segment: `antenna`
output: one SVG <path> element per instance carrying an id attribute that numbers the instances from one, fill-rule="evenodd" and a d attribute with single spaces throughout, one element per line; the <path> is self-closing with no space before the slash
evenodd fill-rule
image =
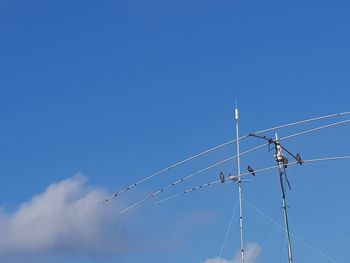
<path id="1" fill-rule="evenodd" d="M 292 251 L 290 235 L 288 219 L 287 207 L 286 200 L 286 195 L 284 182 L 287 181 L 289 186 L 289 183 L 285 173 L 284 172 L 284 162 L 285 158 L 283 154 L 282 147 L 279 142 L 277 132 L 276 135 L 276 140 L 274 141 L 276 153 L 275 151 L 275 158 L 278 165 L 279 174 L 282 193 L 282 199 L 284 215 L 286 234 L 286 235 L 288 243 L 288 251 L 289 263 L 293 263 Z"/>
<path id="2" fill-rule="evenodd" d="M 200 170 L 171 183 L 152 193 L 148 196 L 140 200 L 126 208 L 124 212 L 141 204 L 163 192 L 169 188 L 174 186 L 187 180 L 214 167 L 216 167 L 222 164 L 234 159 L 238 157 L 237 155 L 230 157 L 220 161 Z M 279 137 L 279 141 L 292 138 L 312 132 L 327 128 L 346 123 L 350 122 L 350 120 L 343 121 L 337 122 L 307 130 L 280 138 Z M 254 133 L 250 133 L 247 137 L 251 136 L 267 140 L 268 144 L 264 143 L 243 152 L 240 152 L 239 156 L 244 155 L 259 149 L 268 145 L 270 146 L 274 140 L 265 136 L 261 136 Z M 132 187 L 129 187 L 116 194 L 108 198 L 87 210 L 77 215 L 78 217 L 84 215 L 88 214 L 93 211 L 106 202 L 109 201 L 117 195 L 124 191 Z M 305 160 L 301 161 L 300 156 L 291 154 L 289 151 L 280 144 L 281 147 L 295 159 L 297 163 L 301 164 L 306 162 Z M 242 176 L 248 174 L 253 174 L 254 170 L 249 172 L 249 166 L 248 168 L 249 173 L 240 174 Z M 246 138 L 244 136 L 239 138 L 240 140 Z M 294 164 L 296 163 L 290 163 L 289 166 Z M 137 183 L 131 186 L 134 187 Z M 286 165 L 286 163 L 283 164 Z M 238 176 L 235 177 L 238 178 Z"/>
<path id="3" fill-rule="evenodd" d="M 243 212 L 242 201 L 243 197 L 242 188 L 241 174 L 240 161 L 240 150 L 239 129 L 239 112 L 236 103 L 235 113 L 235 117 L 236 137 L 236 145 L 237 155 L 236 153 L 237 159 L 237 168 L 239 197 L 239 214 L 240 212 L 239 218 L 240 234 L 241 262 L 244 263 L 244 245 L 243 224 Z"/>
<path id="4" fill-rule="evenodd" d="M 219 145 L 211 148 L 182 160 L 177 162 L 150 175 L 128 186 L 123 188 L 110 196 L 99 202 L 92 207 L 87 210 L 82 212 L 77 215 L 78 217 L 87 214 L 91 212 L 115 198 L 143 183 L 172 169 L 200 157 L 231 144 L 237 141 L 238 139 L 241 140 L 253 135 L 256 137 L 261 133 L 280 129 L 302 124 L 335 117 L 339 117 L 345 115 L 349 115 L 350 112 L 341 112 L 317 117 L 289 123 L 277 126 L 254 132 L 226 142 Z M 294 134 L 282 138 L 279 140 L 287 139 L 322 129 L 346 123 L 350 122 L 350 120 L 348 119 L 346 120 L 322 126 Z M 258 149 L 264 147 L 265 143 L 264 145 L 260 145 L 251 149 L 241 153 L 241 155 L 246 154 L 253 151 Z M 219 163 L 221 163 L 228 161 L 236 157 L 231 157 Z M 238 109 L 237 112 L 237 116 L 234 116 L 238 118 Z M 218 163 L 215 165 L 220 165 Z"/>
<path id="5" fill-rule="evenodd" d="M 277 133 L 275 133 L 275 139 L 264 136 L 253 134 L 249 135 L 255 137 L 262 139 L 267 140 L 269 145 L 274 144 L 275 150 L 275 155 L 274 155 L 277 165 L 279 173 L 280 183 L 282 194 L 282 207 L 284 212 L 284 216 L 286 235 L 287 240 L 288 244 L 288 253 L 289 263 L 293 263 L 292 249 L 290 235 L 287 206 L 286 197 L 286 190 L 285 188 L 286 182 L 291 190 L 290 185 L 287 176 L 286 171 L 286 167 L 288 163 L 288 159 L 284 156 L 283 151 L 284 150 L 295 159 L 297 163 L 302 164 L 303 162 L 298 152 L 296 156 L 291 153 L 291 152 L 281 145 L 280 141 L 278 137 Z"/>

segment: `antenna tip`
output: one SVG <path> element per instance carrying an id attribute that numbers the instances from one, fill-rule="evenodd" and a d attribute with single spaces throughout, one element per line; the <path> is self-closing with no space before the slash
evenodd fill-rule
<path id="1" fill-rule="evenodd" d="M 238 121 L 239 117 L 238 107 L 237 109 L 236 107 L 235 112 L 235 120 Z"/>

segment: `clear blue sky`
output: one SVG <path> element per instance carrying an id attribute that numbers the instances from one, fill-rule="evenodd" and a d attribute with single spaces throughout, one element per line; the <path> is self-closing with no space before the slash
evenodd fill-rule
<path id="1" fill-rule="evenodd" d="M 88 189 L 99 189 L 111 193 L 181 159 L 231 139 L 235 136 L 233 112 L 236 99 L 241 111 L 241 134 L 293 121 L 349 110 L 350 88 L 350 4 L 346 1 L 117 1 L 17 1 L 3 0 L 0 4 L 0 150 L 0 200 L 3 214 L 9 217 L 34 196 L 44 192 L 47 187 L 79 173 L 86 177 Z M 237 187 L 220 185 L 155 206 L 150 202 L 110 224 L 124 229 L 130 242 L 116 252 L 98 250 L 94 253 L 70 250 L 18 250 L 28 256 L 40 263 L 40 254 L 46 254 L 44 262 L 64 260 L 68 262 L 180 262 L 197 263 L 218 256 L 237 195 Z M 293 189 L 288 195 L 290 206 L 305 212 L 350 232 L 348 193 L 350 181 L 346 167 L 350 161 L 341 161 L 291 168 L 289 174 Z M 293 232 L 318 249 L 340 262 L 348 262 L 349 236 L 291 210 L 291 227 Z M 288 148 L 308 158 L 349 154 L 349 124 L 287 141 Z M 265 173 L 244 187 L 247 200 L 273 218 L 281 205 L 277 173 Z M 124 197 L 123 202 L 130 203 L 165 184 L 234 154 L 236 148 L 232 146 L 150 181 Z M 256 262 L 279 262 L 282 233 L 273 226 L 260 244 L 262 250 Z M 246 207 L 246 241 L 257 244 L 270 223 L 253 210 Z M 200 183 L 216 180 L 219 172 L 233 173 L 237 168 L 233 162 L 199 176 L 173 191 L 177 192 Z M 242 159 L 243 170 L 250 163 L 258 168 L 273 165 L 273 153 L 263 149 Z M 297 241 L 293 240 L 296 262 L 329 262 Z M 230 260 L 239 249 L 238 224 L 236 218 L 222 257 Z M 242 142 L 242 150 L 262 142 L 252 139 Z M 315 126 L 280 131 L 282 136 Z M 282 239 L 282 262 L 286 262 L 286 247 Z M 6 253 L 4 257 L 10 262 L 17 261 Z M 275 220 L 282 224 L 281 213 Z"/>

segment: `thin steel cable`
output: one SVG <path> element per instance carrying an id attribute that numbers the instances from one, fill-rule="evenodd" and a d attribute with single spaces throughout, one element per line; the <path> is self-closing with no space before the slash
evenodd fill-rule
<path id="1" fill-rule="evenodd" d="M 134 207 L 135 207 L 143 203 L 147 200 L 149 199 L 147 198 L 145 198 L 135 203 L 134 204 L 127 207 L 119 212 L 119 216 L 120 215 L 126 212 Z"/>
<path id="2" fill-rule="evenodd" d="M 221 257 L 224 249 L 226 245 L 227 240 L 229 233 L 231 230 L 232 225 L 234 217 L 235 216 L 238 202 L 238 199 L 237 199 L 234 206 L 230 220 L 228 226 L 226 230 L 225 236 L 220 250 L 219 257 Z"/>
<path id="3" fill-rule="evenodd" d="M 269 232 L 273 224 L 271 221 L 269 225 L 267 228 L 264 232 L 262 236 L 257 243 L 258 246 L 255 246 L 254 250 L 253 251 L 247 259 L 247 262 L 251 262 L 249 260 L 254 257 L 257 252 L 260 245 L 265 238 Z M 275 217 L 274 215 L 274 220 L 276 220 L 276 219 L 280 214 L 280 208 L 276 213 Z"/>
<path id="4" fill-rule="evenodd" d="M 154 202 L 153 204 L 159 204 L 166 201 L 173 199 L 182 195 L 182 193 L 178 193 L 173 195 L 172 195 L 168 197 L 162 199 Z"/>
<path id="5" fill-rule="evenodd" d="M 335 225 L 318 218 L 300 210 L 293 207 L 289 206 L 289 208 L 298 213 L 315 221 L 316 222 L 318 222 L 328 226 L 342 233 L 350 236 L 350 232 L 347 231 Z"/>
<path id="6" fill-rule="evenodd" d="M 305 241 L 293 233 L 291 233 L 291 237 L 292 236 L 297 240 L 307 247 L 318 253 L 320 255 L 335 263 L 337 263 L 339 262 L 335 260 L 320 250 L 314 247 L 310 244 Z M 245 204 L 246 203 L 257 212 L 267 219 L 267 220 L 271 222 L 277 227 L 283 230 L 284 228 L 272 219 L 267 215 L 252 204 L 245 199 L 244 200 Z"/>

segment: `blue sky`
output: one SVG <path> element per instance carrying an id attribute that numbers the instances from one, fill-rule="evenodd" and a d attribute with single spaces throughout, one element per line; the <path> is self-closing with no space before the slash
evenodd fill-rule
<path id="1" fill-rule="evenodd" d="M 235 146 L 230 146 L 149 181 L 86 218 L 79 231 L 64 216 L 64 211 L 80 210 L 78 202 L 57 214 L 63 217 L 54 224 L 44 219 L 45 233 L 58 225 L 68 225 L 54 231 L 42 245 L 30 246 L 24 240 L 34 234 L 25 232 L 33 223 L 22 224 L 29 216 L 40 226 L 40 209 L 50 212 L 58 196 L 79 198 L 85 207 L 107 194 L 111 193 L 177 161 L 235 137 L 233 109 L 237 99 L 240 110 L 242 134 L 293 121 L 349 110 L 350 62 L 350 4 L 346 1 L 134 1 L 61 1 L 56 3 L 44 1 L 5 1 L 0 2 L 0 118 L 2 123 L 0 131 L 0 201 L 2 208 L 0 216 L 0 229 L 6 229 L 7 224 L 18 222 L 21 242 L 3 243 L 0 256 L 8 262 L 18 262 L 23 257 L 39 262 L 114 262 L 201 262 L 218 256 L 237 196 L 237 186 L 221 185 L 157 205 L 150 202 L 121 216 L 117 216 L 118 210 L 166 184 L 234 154 Z M 306 165 L 289 169 L 289 176 L 293 189 L 288 193 L 292 231 L 314 247 L 340 262 L 346 262 L 349 235 L 295 212 L 300 210 L 350 232 L 347 196 L 350 181 L 346 167 L 349 160 Z M 286 146 L 308 159 L 349 154 L 349 124 L 288 140 Z M 281 232 L 252 209 L 246 206 L 246 242 L 260 245 L 261 251 L 255 262 L 279 262 L 279 252 L 286 262 L 286 248 Z M 245 185 L 245 195 L 248 201 L 282 224 L 280 192 L 276 173 L 265 173 Z M 236 163 L 230 162 L 193 179 L 169 193 L 175 193 L 198 184 L 216 180 L 219 172 L 232 173 L 236 171 Z M 274 165 L 273 156 L 264 149 L 242 158 L 242 171 L 249 163 L 258 168 Z M 331 262 L 293 239 L 296 262 Z M 239 249 L 238 221 L 234 220 L 222 258 L 231 260 Z M 280 131 L 281 136 L 338 120 L 334 119 Z M 260 143 L 257 139 L 242 140 L 242 151 Z M 81 237 L 90 226 L 99 234 Z M 66 238 L 82 245 L 67 245 Z M 270 229 L 263 241 L 259 242 L 266 229 Z M 106 242 L 113 245 L 105 249 L 100 246 Z M 12 239 L 16 232 L 6 233 Z"/>

